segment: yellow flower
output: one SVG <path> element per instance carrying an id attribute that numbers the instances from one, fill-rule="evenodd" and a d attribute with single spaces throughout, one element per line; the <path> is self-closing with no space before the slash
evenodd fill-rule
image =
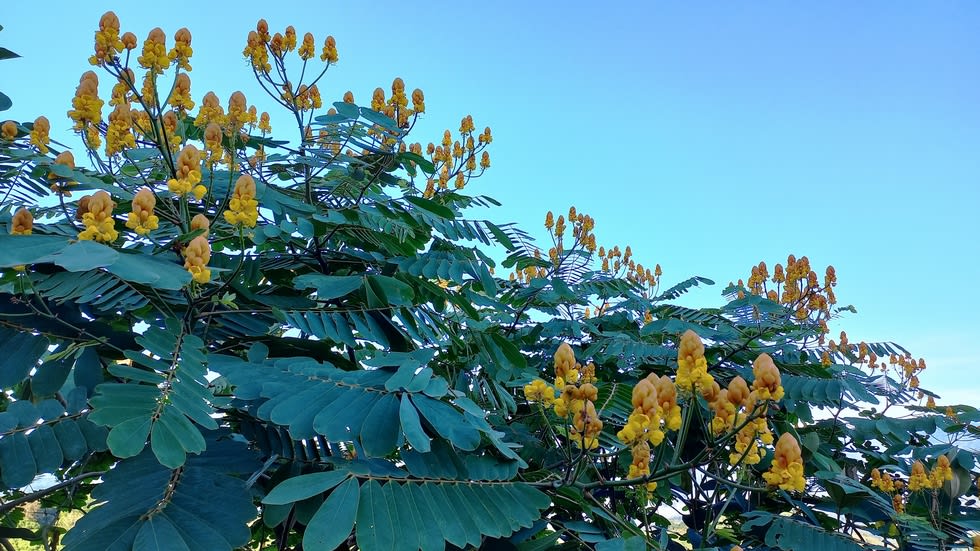
<path id="1" fill-rule="evenodd" d="M 550 406 L 555 401 L 555 390 L 551 387 L 542 379 L 536 379 L 529 384 L 523 387 L 525 398 L 530 402 L 540 402 L 546 407 Z"/>
<path id="2" fill-rule="evenodd" d="M 412 109 L 415 113 L 420 114 L 425 112 L 425 103 L 424 94 L 421 89 L 415 88 L 412 93 Z"/>
<path id="3" fill-rule="evenodd" d="M 263 73 L 268 73 L 271 69 L 271 65 L 268 58 L 268 52 L 265 43 L 260 35 L 257 31 L 250 31 L 247 38 L 247 43 L 246 47 L 243 51 L 243 55 L 249 59 L 254 70 Z"/>
<path id="4" fill-rule="evenodd" d="M 652 373 L 646 377 L 651 380 L 656 388 L 658 400 L 662 415 L 664 419 L 665 427 L 669 430 L 678 430 L 681 425 L 681 409 L 677 401 L 677 391 L 673 381 L 669 377 L 665 375 L 658 378 Z"/>
<path id="5" fill-rule="evenodd" d="M 285 52 L 291 51 L 296 48 L 297 42 L 297 37 L 295 29 L 293 26 L 287 26 L 285 30 L 285 36 L 282 44 Z"/>
<path id="6" fill-rule="evenodd" d="M 33 230 L 33 216 L 30 211 L 22 207 L 15 212 L 11 220 L 10 231 L 11 235 L 31 235 Z M 26 270 L 25 265 L 17 265 L 12 267 L 15 271 L 22 272 Z"/>
<path id="7" fill-rule="evenodd" d="M 144 43 L 142 53 L 138 58 L 139 65 L 148 70 L 148 74 L 162 74 L 166 68 L 168 68 L 171 60 L 168 55 L 165 43 L 166 39 L 164 31 L 158 27 L 150 31 Z"/>
<path id="8" fill-rule="evenodd" d="M 6 120 L 0 128 L 0 135 L 2 135 L 3 139 L 10 141 L 14 140 L 17 136 L 18 132 L 18 128 L 17 123 L 11 120 Z"/>
<path id="9" fill-rule="evenodd" d="M 208 92 L 204 97 L 198 114 L 195 120 L 196 127 L 204 128 L 212 122 L 218 123 L 220 125 L 224 125 L 227 119 L 223 108 L 220 104 L 218 97 L 212 92 Z"/>
<path id="10" fill-rule="evenodd" d="M 263 111 L 259 118 L 258 129 L 264 134 L 271 133 L 271 127 L 269 114 Z"/>
<path id="11" fill-rule="evenodd" d="M 177 178 L 168 180 L 168 190 L 178 197 L 191 192 L 199 201 L 207 191 L 204 186 L 200 184 L 202 178 L 200 169 L 201 165 L 201 153 L 194 145 L 188 144 L 181 151 L 177 159 L 176 166 Z"/>
<path id="12" fill-rule="evenodd" d="M 220 126 L 216 122 L 212 122 L 207 125 L 204 134 L 204 138 L 206 157 L 205 161 L 208 166 L 212 167 L 217 163 L 221 161 L 223 154 L 222 140 L 224 135 Z"/>
<path id="13" fill-rule="evenodd" d="M 678 353 L 678 369 L 676 379 L 677 387 L 684 391 L 693 392 L 710 386 L 714 380 L 712 376 L 707 373 L 707 365 L 705 357 L 703 344 L 699 336 L 693 330 L 688 330 L 682 335 Z"/>
<path id="14" fill-rule="evenodd" d="M 69 198 L 71 195 L 67 188 L 76 184 L 76 182 L 69 181 L 65 181 L 52 171 L 48 175 L 49 180 L 54 181 L 50 186 L 52 192 Z M 74 170 L 75 164 L 73 155 L 70 151 L 66 150 L 56 156 L 54 160 L 54 164 L 65 166 Z"/>
<path id="15" fill-rule="evenodd" d="M 133 230 L 140 235 L 147 235 L 150 231 L 158 228 L 159 219 L 154 213 L 156 198 L 152 191 L 146 187 L 142 187 L 135 196 L 132 202 L 132 211 L 128 215 L 126 227 Z"/>
<path id="16" fill-rule="evenodd" d="M 31 212 L 25 208 L 22 207 L 16 211 L 11 220 L 10 231 L 11 235 L 31 235 L 33 230 L 33 216 Z"/>
<path id="17" fill-rule="evenodd" d="M 460 127 L 460 133 L 465 134 L 470 133 L 474 131 L 475 127 L 472 116 L 468 115 L 462 119 Z"/>
<path id="18" fill-rule="evenodd" d="M 302 43 L 299 48 L 298 53 L 301 59 L 305 61 L 311 59 L 315 54 L 315 42 L 312 33 L 307 32 L 304 36 Z"/>
<path id="19" fill-rule="evenodd" d="M 206 215 L 202 214 L 197 214 L 191 219 L 190 226 L 191 231 L 203 230 L 202 236 L 207 237 L 209 233 L 210 222 Z"/>
<path id="20" fill-rule="evenodd" d="M 50 124 L 47 118 L 43 116 L 38 116 L 35 121 L 33 128 L 30 134 L 30 143 L 35 146 L 41 154 L 48 154 L 48 149 L 47 145 L 50 141 L 49 138 Z"/>
<path id="21" fill-rule="evenodd" d="M 111 63 L 116 54 L 122 51 L 125 46 L 123 41 L 119 38 L 120 23 L 118 18 L 112 11 L 108 11 L 100 18 L 99 29 L 95 34 L 95 54 L 88 59 L 91 65 L 100 65 L 109 62 Z"/>
<path id="22" fill-rule="evenodd" d="M 802 492 L 805 486 L 803 463 L 799 444 L 791 434 L 787 432 L 781 435 L 775 447 L 775 454 L 769 471 L 763 473 L 763 477 L 769 485 L 778 487 L 787 491 L 794 490 Z"/>
<path id="23" fill-rule="evenodd" d="M 490 167 L 490 157 L 488 151 L 483 151 L 480 162 L 480 167 L 484 170 Z"/>
<path id="24" fill-rule="evenodd" d="M 227 118 L 228 124 L 233 135 L 244 127 L 245 123 L 246 124 L 255 122 L 255 115 L 249 111 L 247 104 L 245 95 L 240 91 L 236 91 L 229 97 Z"/>
<path id="25" fill-rule="evenodd" d="M 946 455 L 940 455 L 935 466 L 930 473 L 930 482 L 932 487 L 937 489 L 941 488 L 946 481 L 951 481 L 953 477 L 950 461 Z"/>
<path id="26" fill-rule="evenodd" d="M 325 61 L 329 63 L 336 63 L 339 58 L 335 40 L 333 36 L 327 36 L 323 45 L 320 57 L 321 61 Z"/>
<path id="27" fill-rule="evenodd" d="M 121 40 L 125 49 L 128 50 L 132 50 L 136 48 L 137 44 L 137 38 L 135 34 L 131 32 L 127 32 L 122 35 Z"/>
<path id="28" fill-rule="evenodd" d="M 210 245 L 206 237 L 202 235 L 194 238 L 183 251 L 185 258 L 184 268 L 191 274 L 194 281 L 198 283 L 204 284 L 209 282 L 211 277 L 211 271 L 206 267 L 210 260 L 211 252 Z"/>
<path id="29" fill-rule="evenodd" d="M 182 28 L 176 31 L 174 38 L 175 42 L 174 47 L 169 51 L 168 58 L 171 61 L 176 61 L 178 67 L 186 71 L 190 71 L 191 67 L 189 63 L 189 58 L 193 55 L 193 50 L 191 44 L 192 37 L 190 31 L 186 28 Z"/>
<path id="30" fill-rule="evenodd" d="M 908 482 L 908 489 L 913 492 L 931 488 L 931 482 L 922 462 L 917 460 L 913 463 Z"/>
<path id="31" fill-rule="evenodd" d="M 78 236 L 78 240 L 93 240 L 107 243 L 117 240 L 118 232 L 115 228 L 115 221 L 112 217 L 112 211 L 115 207 L 115 203 L 106 191 L 100 190 L 87 198 L 85 211 L 82 216 L 82 222 L 86 228 Z M 80 201 L 80 211 L 82 210 Z"/>
<path id="32" fill-rule="evenodd" d="M 132 131 L 132 115 L 129 104 L 123 103 L 116 106 L 109 116 L 109 122 L 106 133 L 106 144 L 105 151 L 107 156 L 111 156 L 128 148 L 135 148 L 135 137 Z"/>
<path id="33" fill-rule="evenodd" d="M 194 108 L 195 103 L 191 98 L 191 83 L 189 75 L 185 73 L 181 73 L 176 76 L 173 90 L 170 96 L 168 104 L 181 112 L 182 114 Z"/>
<path id="34" fill-rule="evenodd" d="M 784 396 L 784 390 L 781 384 L 781 379 L 780 374 L 772 359 L 768 354 L 761 353 L 753 363 L 753 374 L 755 378 L 752 387 L 760 400 L 769 400 L 778 401 Z"/>
<path id="35" fill-rule="evenodd" d="M 237 180 L 235 186 L 234 191 L 229 203 L 229 209 L 223 212 L 225 220 L 230 224 L 242 224 L 248 227 L 255 227 L 258 216 L 256 194 L 256 186 L 253 178 L 247 174 L 243 174 Z"/>
<path id="36" fill-rule="evenodd" d="M 598 445 L 598 435 L 603 427 L 603 423 L 599 418 L 593 402 L 590 400 L 585 400 L 581 407 L 576 408 L 573 412 L 572 424 L 569 428 L 569 439 L 585 449 L 595 449 Z"/>
<path id="37" fill-rule="evenodd" d="M 101 122 L 101 109 L 104 103 L 98 96 L 98 77 L 93 71 L 87 71 L 82 76 L 72 101 L 73 109 L 68 112 L 69 117 L 74 121 L 74 130 L 83 133 L 89 148 L 94 148 L 99 146 L 101 142 L 96 126 Z"/>

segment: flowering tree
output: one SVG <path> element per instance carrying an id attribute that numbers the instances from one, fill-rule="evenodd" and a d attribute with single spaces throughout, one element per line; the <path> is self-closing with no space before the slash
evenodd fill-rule
<path id="1" fill-rule="evenodd" d="M 289 27 L 272 35 L 263 20 L 248 35 L 244 55 L 255 78 L 283 109 L 292 140 L 272 139 L 271 116 L 250 106 L 241 91 L 229 94 L 226 106 L 210 91 L 198 107 L 191 94 L 191 32 L 179 29 L 169 50 L 165 32 L 154 28 L 141 45 L 110 11 L 99 22 L 91 70 L 82 75 L 69 112 L 87 162 L 50 140 L 48 119 L 3 123 L 0 141 L 0 332 L 0 386 L 1 537 L 33 539 L 68 549 L 405 549 L 486 548 L 707 549 L 950 549 L 979 528 L 975 454 L 957 443 L 976 432 L 977 410 L 961 405 L 939 410 L 917 379 L 926 366 L 896 345 L 826 341 L 827 323 L 848 309 L 837 306 L 833 267 L 820 280 L 806 257 L 753 267 L 749 280 L 727 285 L 721 308 L 689 309 L 676 303 L 690 287 L 713 283 L 698 276 L 661 289 L 662 270 L 637 263 L 630 246 L 597 246 L 594 219 L 578 211 L 546 216 L 547 251 L 517 227 L 467 216 L 472 206 L 497 206 L 492 198 L 467 193 L 490 166 L 491 130 L 478 131 L 471 117 L 427 147 L 407 140 L 426 98 L 397 79 L 361 108 L 349 92 L 324 112 L 318 84 L 339 56 L 332 36 L 321 44 Z M 38 533 L 16 525 L 19 505 L 36 501 L 61 511 L 79 509 L 84 513 L 67 535 L 45 523 Z M 509 278 L 494 275 L 495 262 L 476 243 L 502 253 Z M 107 108 L 99 90 L 99 74 L 112 85 Z M 663 515 L 672 508 L 682 516 L 678 526 Z"/>

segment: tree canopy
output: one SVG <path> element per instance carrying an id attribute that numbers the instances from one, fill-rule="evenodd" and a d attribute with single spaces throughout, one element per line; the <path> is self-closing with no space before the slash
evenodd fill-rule
<path id="1" fill-rule="evenodd" d="M 93 51 L 68 112 L 83 147 L 73 152 L 50 137 L 49 119 L 3 123 L 0 138 L 0 344 L 0 542 L 17 538 L 75 551 L 115 549 L 551 549 L 949 549 L 966 544 L 980 549 L 976 451 L 970 447 L 980 416 L 971 405 L 936 406 L 939 397 L 918 385 L 926 364 L 895 343 L 854 343 L 844 333 L 830 340 L 828 323 L 854 309 L 837 304 L 835 268 L 814 266 L 806 256 L 752 266 L 747 278 L 724 286 L 717 308 L 687 308 L 682 302 L 689 289 L 715 283 L 701 276 L 661 284 L 662 269 L 625 244 L 597 243 L 596 220 L 573 207 L 546 213 L 542 232 L 482 218 L 476 209 L 500 206 L 478 184 L 491 167 L 492 131 L 467 116 L 425 146 L 410 134 L 425 109 L 425 94 L 398 79 L 360 106 L 350 92 L 326 107 L 318 89 L 340 57 L 334 38 L 271 31 L 262 19 L 245 39 L 246 67 L 281 108 L 279 116 L 257 112 L 242 93 L 191 94 L 192 32 L 153 29 L 141 44 L 110 11 L 99 22 Z M 25 529 L 21 505 L 32 503 L 83 515 L 65 535 L 60 528 Z"/>

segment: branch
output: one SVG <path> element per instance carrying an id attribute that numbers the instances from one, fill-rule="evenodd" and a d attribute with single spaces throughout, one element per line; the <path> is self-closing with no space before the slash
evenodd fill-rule
<path id="1" fill-rule="evenodd" d="M 30 502 L 35 501 L 60 490 L 66 487 L 74 485 L 84 480 L 97 477 L 103 475 L 107 471 L 99 471 L 80 474 L 72 478 L 49 487 L 0 504 L 0 515 L 5 514 L 18 506 Z"/>

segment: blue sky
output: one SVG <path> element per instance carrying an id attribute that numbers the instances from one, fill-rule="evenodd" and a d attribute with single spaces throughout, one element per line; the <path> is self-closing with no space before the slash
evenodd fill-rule
<path id="1" fill-rule="evenodd" d="M 490 216 L 538 231 L 546 210 L 565 211 L 570 204 L 594 217 L 600 243 L 630 245 L 643 264 L 661 263 L 668 283 L 699 274 L 723 283 L 746 276 L 751 265 L 765 259 L 770 267 L 790 254 L 807 255 L 815 266 L 835 265 L 839 278 L 837 297 L 860 311 L 835 325 L 855 340 L 899 342 L 930 363 L 922 382 L 954 400 L 977 403 L 980 383 L 976 383 L 979 294 L 970 289 L 980 276 L 980 32 L 980 4 L 968 2 L 751 2 L 620 2 L 600 8 L 594 3 L 558 2 L 327 2 L 280 10 L 267 3 L 237 2 L 233 4 L 173 1 L 156 10 L 132 3 L 15 3 L 4 8 L 0 43 L 25 57 L 0 63 L 0 87 L 15 103 L 2 117 L 29 120 L 42 113 L 52 119 L 52 133 L 68 135 L 70 98 L 87 61 L 100 14 L 112 8 L 142 42 L 150 28 L 160 25 L 170 36 L 183 25 L 193 32 L 192 95 L 197 101 L 211 89 L 223 100 L 240 87 L 252 102 L 272 112 L 274 130 L 287 123 L 251 82 L 241 51 L 257 17 L 265 17 L 274 31 L 292 23 L 300 33 L 336 36 L 341 59 L 321 89 L 327 101 L 338 100 L 348 88 L 366 105 L 375 86 L 387 87 L 396 75 L 425 90 L 428 112 L 414 133 L 417 141 L 434 141 L 465 114 L 494 129 L 493 168 L 474 186 L 505 204 Z M 695 293 L 690 300 L 699 305 L 719 304 L 719 286 Z"/>

